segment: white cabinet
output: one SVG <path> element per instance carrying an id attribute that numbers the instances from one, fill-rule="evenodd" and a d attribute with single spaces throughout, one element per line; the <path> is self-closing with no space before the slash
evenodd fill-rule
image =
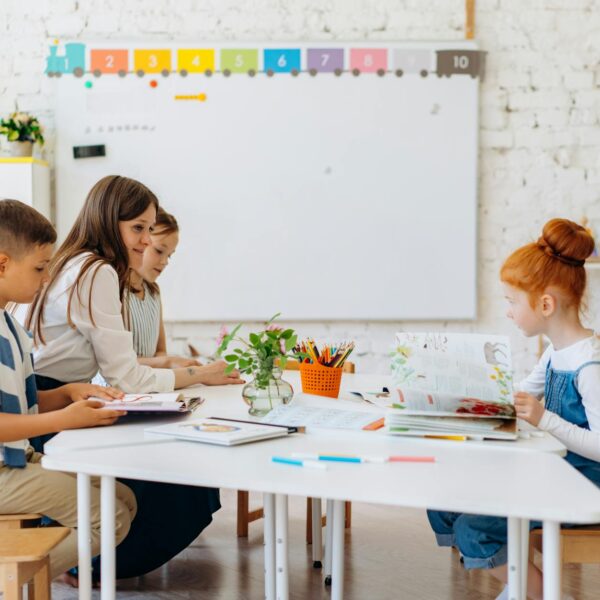
<path id="1" fill-rule="evenodd" d="M 38 159 L 27 157 L 0 157 L 0 199 L 9 198 L 19 200 L 32 206 L 51 220 L 50 179 L 50 171 L 48 163 Z"/>

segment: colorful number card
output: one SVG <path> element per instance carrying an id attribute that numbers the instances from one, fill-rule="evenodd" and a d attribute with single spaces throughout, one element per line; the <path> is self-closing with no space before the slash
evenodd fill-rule
<path id="1" fill-rule="evenodd" d="M 387 70 L 387 49 L 373 48 L 352 48 L 350 51 L 350 70 L 367 73 L 374 73 Z"/>
<path id="2" fill-rule="evenodd" d="M 300 72 L 301 68 L 301 49 L 265 49 L 263 57 L 264 69 L 267 73 L 283 73 Z"/>
<path id="3" fill-rule="evenodd" d="M 215 49 L 179 49 L 177 52 L 177 68 L 180 73 L 184 72 L 193 73 L 204 73 L 208 71 L 212 72 L 215 71 Z"/>
<path id="4" fill-rule="evenodd" d="M 171 50 L 165 49 L 152 49 L 148 50 L 136 49 L 134 51 L 134 70 L 140 74 L 147 73 L 162 73 L 171 71 Z"/>
<path id="5" fill-rule="evenodd" d="M 324 49 L 310 48 L 307 51 L 307 67 L 309 71 L 325 73 L 340 72 L 344 70 L 344 49 L 340 48 L 328 48 Z"/>
<path id="6" fill-rule="evenodd" d="M 258 49 L 223 49 L 221 52 L 221 72 L 238 73 L 258 72 Z"/>
<path id="7" fill-rule="evenodd" d="M 90 70 L 95 74 L 101 74 L 126 73 L 129 69 L 129 58 L 128 51 L 124 49 L 104 50 L 106 49 L 92 49 L 90 52 Z"/>

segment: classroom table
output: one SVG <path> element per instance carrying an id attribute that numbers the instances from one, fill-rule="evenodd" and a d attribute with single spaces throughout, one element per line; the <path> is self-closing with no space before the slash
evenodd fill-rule
<path id="1" fill-rule="evenodd" d="M 143 431 L 152 424 L 161 424 L 183 419 L 214 416 L 246 419 L 251 418 L 247 413 L 247 405 L 241 400 L 241 386 L 194 386 L 182 391 L 187 397 L 202 396 L 205 400 L 192 415 L 172 417 L 154 416 L 152 420 L 134 417 L 121 419 L 119 423 L 108 428 L 79 429 L 64 431 L 45 444 L 44 453 L 49 455 L 88 448 L 110 447 L 116 445 L 134 445 L 146 442 Z M 391 385 L 390 376 L 371 374 L 354 374 L 344 373 L 338 401 L 327 398 L 312 397 L 316 406 L 332 406 L 343 409 L 372 412 L 374 407 L 361 399 L 350 394 L 350 390 L 372 390 Z M 480 447 L 489 449 L 535 451 L 556 453 L 563 457 L 566 453 L 565 446 L 548 433 L 537 431 L 526 423 L 520 421 L 520 428 L 524 430 L 524 437 L 515 442 L 486 440 L 482 441 L 471 440 L 467 443 L 469 448 Z M 447 447 L 447 441 L 415 438 L 413 443 L 424 448 Z M 301 391 L 300 378 L 298 371 L 286 371 L 283 378 L 292 384 L 297 395 Z M 355 432 L 359 436 L 386 436 L 384 429 L 373 432 Z"/>
<path id="2" fill-rule="evenodd" d="M 78 473 L 80 564 L 89 565 L 89 476 L 98 474 L 102 479 L 102 598 L 114 598 L 114 477 L 259 491 L 265 493 L 265 585 L 268 598 L 287 598 L 287 495 L 297 495 L 331 498 L 334 502 L 330 550 L 333 570 L 332 598 L 341 598 L 343 591 L 343 524 L 339 521 L 344 500 L 502 515 L 511 518 L 511 559 L 515 565 L 510 585 L 521 587 L 515 575 L 519 573 L 518 555 L 523 543 L 524 519 L 548 520 L 548 549 L 543 559 L 550 562 L 557 539 L 552 528 L 560 521 L 591 523 L 600 519 L 600 492 L 556 455 L 564 452 L 564 446 L 549 437 L 523 439 L 516 442 L 451 442 L 394 437 L 378 432 L 354 432 L 332 431 L 322 434 L 301 435 L 233 448 L 224 448 L 191 442 L 146 438 L 142 432 L 148 421 L 100 429 L 63 432 L 48 444 L 43 464 L 48 468 Z M 358 439 L 362 452 L 370 454 L 431 454 L 437 457 L 436 464 L 368 465 L 336 465 L 321 473 L 271 464 L 270 456 L 295 452 L 356 452 Z M 200 392 L 208 399 L 194 416 L 244 416 L 246 410 L 239 396 L 239 387 L 203 387 Z M 80 598 L 90 598 L 89 569 L 82 569 L 80 575 Z M 368 376 L 346 376 L 346 388 L 374 381 Z M 569 497 L 560 501 L 550 494 L 549 481 Z M 336 407 L 348 405 L 359 410 L 365 402 L 337 400 Z M 576 496 L 566 489 L 577 490 L 577 516 L 569 510 Z M 548 470 L 561 476 L 545 480 L 540 475 Z M 560 576 L 560 570 L 548 568 L 547 573 Z M 393 470 L 400 471 L 400 478 L 389 478 Z M 560 584 L 549 578 L 548 589 Z M 543 508 L 549 497 L 553 498 L 551 507 Z M 193 469 L 193 464 L 202 464 L 201 469 Z M 361 478 L 353 477 L 358 467 Z M 586 506 L 587 496 L 593 497 Z"/>

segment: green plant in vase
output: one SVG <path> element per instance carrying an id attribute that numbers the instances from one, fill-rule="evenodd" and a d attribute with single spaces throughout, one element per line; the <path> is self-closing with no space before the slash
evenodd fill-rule
<path id="1" fill-rule="evenodd" d="M 297 358 L 297 354 L 293 350 L 297 342 L 297 335 L 293 329 L 286 329 L 273 322 L 281 315 L 277 312 L 265 325 L 263 331 L 250 333 L 247 340 L 237 335 L 242 325 L 238 324 L 230 333 L 225 333 L 217 352 L 228 364 L 226 373 L 237 369 L 243 374 L 251 375 L 254 379 L 245 385 L 242 391 L 242 395 L 246 403 L 250 406 L 249 413 L 255 416 L 263 416 L 276 406 L 289 403 L 293 395 L 293 390 L 290 384 L 281 379 L 282 372 L 289 358 Z M 238 342 L 238 347 L 228 351 L 230 344 Z"/>
<path id="2" fill-rule="evenodd" d="M 10 114 L 7 118 L 0 120 L 0 134 L 5 135 L 10 143 L 11 151 L 14 156 L 31 156 L 34 143 L 44 144 L 44 139 L 41 125 L 36 117 L 24 112 L 15 112 Z"/>

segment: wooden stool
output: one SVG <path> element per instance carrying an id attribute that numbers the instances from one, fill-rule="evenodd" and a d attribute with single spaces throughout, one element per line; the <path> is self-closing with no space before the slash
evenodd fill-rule
<path id="1" fill-rule="evenodd" d="M 0 537 L 0 580 L 5 600 L 22 600 L 22 587 L 25 583 L 29 584 L 29 600 L 50 600 L 51 596 L 50 585 L 50 577 L 49 552 L 69 535 L 70 529 L 61 527 L 46 527 L 42 528 L 17 529 L 9 531 L 4 531 Z"/>
<path id="2" fill-rule="evenodd" d="M 0 515 L 0 530 L 15 529 L 19 529 L 25 527 L 32 526 L 34 522 L 42 518 L 42 515 L 34 513 L 25 513 L 21 514 L 10 514 Z"/>
<path id="3" fill-rule="evenodd" d="M 600 525 L 592 525 L 571 529 L 560 529 L 561 559 L 562 564 L 572 563 L 581 564 L 596 564 L 600 563 Z M 533 529 L 530 534 L 530 556 L 533 557 L 533 551 L 542 552 L 542 529 Z"/>

